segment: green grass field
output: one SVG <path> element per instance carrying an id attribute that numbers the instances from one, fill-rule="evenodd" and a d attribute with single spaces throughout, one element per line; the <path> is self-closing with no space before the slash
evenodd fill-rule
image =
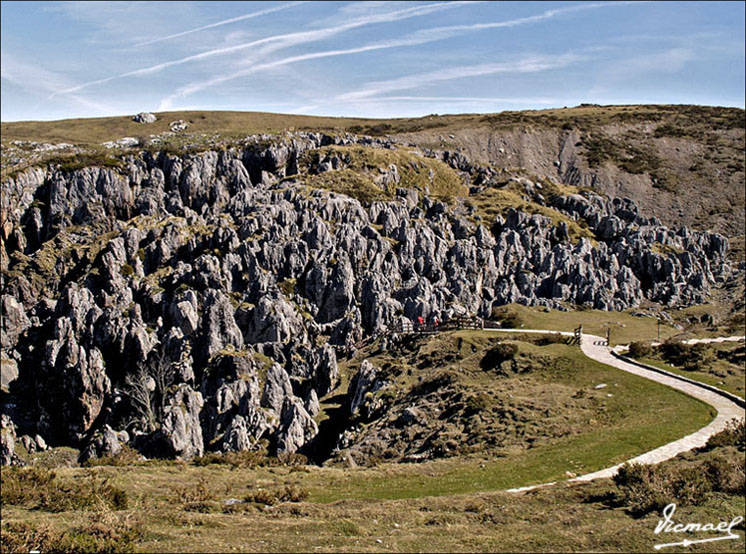
<path id="1" fill-rule="evenodd" d="M 677 366 L 666 363 L 659 359 L 646 357 L 638 359 L 641 362 L 706 384 L 714 386 L 731 393 L 744 398 L 746 386 L 744 379 L 744 368 L 719 360 L 715 361 L 713 365 L 698 371 L 690 371 Z"/>
<path id="2" fill-rule="evenodd" d="M 611 345 L 620 344 L 627 344 L 634 341 L 651 340 L 657 340 L 658 332 L 657 318 L 632 316 L 630 312 L 640 311 L 633 309 L 622 312 L 610 312 L 598 310 L 575 310 L 568 312 L 556 310 L 547 311 L 543 308 L 525 306 L 517 304 L 511 304 L 504 307 L 507 311 L 519 316 L 522 327 L 529 329 L 544 329 L 562 331 L 571 331 L 579 325 L 583 325 L 583 332 L 600 336 L 605 336 L 606 330 L 610 329 Z M 664 340 L 681 332 L 663 322 L 660 326 L 660 339 Z"/>
<path id="3" fill-rule="evenodd" d="M 531 374 L 530 379 L 546 387 L 570 387 L 594 397 L 598 415 L 581 432 L 545 441 L 533 448 L 513 448 L 415 464 L 380 464 L 369 468 L 298 466 L 238 468 L 225 464 L 196 465 L 186 462 L 149 462 L 119 467 L 61 468 L 56 470 L 63 483 L 84 483 L 88 478 L 105 479 L 111 485 L 125 490 L 130 500 L 126 511 L 108 511 L 107 520 L 133 518 L 145 529 L 137 545 L 143 551 L 331 551 L 511 550 L 521 536 L 535 550 L 566 550 L 574 545 L 599 546 L 613 544 L 613 529 L 638 525 L 620 510 L 599 512 L 599 506 L 578 501 L 597 485 L 537 491 L 521 496 L 496 491 L 520 486 L 567 479 L 569 474 L 581 474 L 612 465 L 685 435 L 707 424 L 713 416 L 709 407 L 672 389 L 597 363 L 585 357 L 577 348 L 558 343 L 544 346 L 525 344 L 522 351 L 550 353 L 564 363 Z M 59 531 L 90 527 L 92 518 L 105 516 L 86 510 L 50 511 L 3 505 L 3 524 L 21 521 Z M 222 501 L 279 490 L 289 486 L 308 494 L 304 502 L 279 504 L 268 508 L 246 504 L 229 511 Z M 478 331 L 462 331 L 433 338 L 429 351 L 445 350 L 445 340 L 461 344 L 465 350 L 496 341 L 494 334 Z M 582 532 L 599 523 L 608 533 L 595 541 Z M 633 535 L 621 543 L 632 549 L 644 550 L 647 543 Z M 727 510 L 738 509 L 739 504 L 728 501 Z M 564 521 L 556 530 L 548 522 Z M 606 382 L 606 389 L 593 388 Z"/>

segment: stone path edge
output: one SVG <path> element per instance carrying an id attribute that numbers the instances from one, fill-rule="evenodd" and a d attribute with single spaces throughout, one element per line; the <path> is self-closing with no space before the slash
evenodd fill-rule
<path id="1" fill-rule="evenodd" d="M 638 361 L 618 353 L 612 349 L 610 352 L 612 356 L 625 362 L 642 368 L 648 370 L 663 374 L 670 377 L 699 386 L 699 387 L 707 389 L 732 401 L 741 407 L 746 409 L 746 400 L 740 397 L 712 385 L 691 379 L 687 377 L 670 372 Z"/>
<path id="2" fill-rule="evenodd" d="M 708 425 L 693 433 L 644 453 L 624 462 L 593 472 L 565 480 L 526 486 L 506 490 L 506 492 L 525 492 L 554 485 L 563 482 L 586 482 L 594 479 L 612 477 L 624 463 L 658 463 L 671 458 L 680 453 L 704 444 L 709 437 L 722 430 L 729 419 L 723 417 L 725 414 L 705 398 L 698 397 L 671 384 L 661 383 L 706 403 L 719 413 Z M 622 371 L 628 371 L 641 377 L 659 381 L 640 373 L 640 370 L 653 372 L 663 377 L 681 382 L 683 386 L 690 385 L 701 389 L 705 394 L 710 393 L 718 395 L 739 408 L 743 409 L 744 400 L 718 388 L 627 359 L 607 347 L 605 353 L 618 363 L 631 365 L 637 369 L 631 371 L 608 363 L 601 357 L 593 357 L 581 346 L 582 353 L 595 361 Z M 485 329 L 485 331 L 516 333 L 542 333 L 569 336 L 573 333 L 552 330 L 518 329 Z M 602 344 L 604 340 L 597 336 L 584 334 L 582 339 L 591 341 L 594 346 Z M 713 342 L 717 339 L 704 339 L 708 342 Z M 744 413 L 740 412 L 739 417 L 744 418 Z"/>

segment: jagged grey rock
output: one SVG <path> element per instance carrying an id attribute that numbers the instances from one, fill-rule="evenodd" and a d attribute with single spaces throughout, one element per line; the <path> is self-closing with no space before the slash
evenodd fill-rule
<path id="1" fill-rule="evenodd" d="M 157 118 L 153 113 L 147 112 L 141 112 L 133 116 L 132 120 L 138 123 L 142 123 L 146 124 L 156 122 Z"/>
<path id="2" fill-rule="evenodd" d="M 306 188 L 298 175 L 309 152 L 329 144 L 394 148 L 389 140 L 295 132 L 285 137 L 257 136 L 236 147 L 196 154 L 132 153 L 124 158 L 124 168 L 28 169 L 3 182 L 2 208 L 2 382 L 16 404 L 29 403 L 29 389 L 39 401 L 39 422 L 18 432 L 31 436 L 38 432 L 53 442 L 75 445 L 124 416 L 111 407 L 128 374 L 153 367 L 154 360 L 164 360 L 173 375 L 160 436 L 151 437 L 146 429 L 137 429 L 137 437 L 148 435 L 158 455 L 188 457 L 209 449 L 230 450 L 254 449 L 262 438 L 289 450 L 303 448 L 315 432 L 308 420 L 317 410 L 318 401 L 338 384 L 337 355 L 350 355 L 362 341 L 406 320 L 467 314 L 489 317 L 494 307 L 513 302 L 559 308 L 569 302 L 612 311 L 637 306 L 647 300 L 671 306 L 703 302 L 710 288 L 732 274 L 726 256 L 729 241 L 718 234 L 663 227 L 656 218 L 644 218 L 631 200 L 606 199 L 594 194 L 543 196 L 541 184 L 521 178 L 513 182 L 529 197 L 588 227 L 596 240 L 572 240 L 569 225 L 511 209 L 491 220 L 470 221 L 468 211 L 433 199 L 427 192 L 405 188 L 403 168 L 387 165 L 369 173 L 379 186 L 397 190 L 393 200 L 364 203 L 341 194 Z M 366 419 L 380 407 L 374 394 L 386 385 L 373 367 L 364 363 L 350 385 L 351 412 Z M 459 152 L 425 152 L 468 174 L 477 188 L 500 185 L 495 170 L 476 165 Z M 313 158 L 311 172 L 340 171 L 351 162 L 345 155 L 333 153 Z M 68 256 L 54 256 L 60 244 Z"/>

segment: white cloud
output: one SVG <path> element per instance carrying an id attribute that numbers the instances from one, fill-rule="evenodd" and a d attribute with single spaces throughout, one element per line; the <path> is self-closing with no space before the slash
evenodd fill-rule
<path id="1" fill-rule="evenodd" d="M 210 24 L 161 37 L 136 44 L 134 47 L 139 47 L 165 41 L 190 34 L 209 29 L 241 21 L 258 17 L 267 14 L 283 10 L 303 4 L 303 0 L 296 2 L 292 2 L 278 6 L 232 18 L 223 20 Z"/>
<path id="2" fill-rule="evenodd" d="M 355 48 L 335 50 L 313 53 L 290 57 L 268 63 L 256 64 L 254 59 L 246 59 L 244 65 L 250 65 L 244 69 L 216 76 L 209 79 L 193 82 L 181 87 L 172 94 L 162 100 L 161 106 L 170 106 L 177 99 L 240 77 L 244 77 L 257 72 L 307 60 L 331 57 L 399 47 L 413 46 L 446 39 L 469 32 L 504 27 L 510 27 L 538 22 L 569 13 L 605 7 L 635 4 L 640 2 L 619 1 L 621 2 L 590 3 L 549 10 L 533 16 L 508 20 L 465 25 L 445 26 L 421 30 L 400 39 L 376 43 Z"/>
<path id="3" fill-rule="evenodd" d="M 437 82 L 504 73 L 532 73 L 557 69 L 588 58 L 571 52 L 560 56 L 532 56 L 511 62 L 484 64 L 454 67 L 428 72 L 405 76 L 389 80 L 370 82 L 361 89 L 343 94 L 334 98 L 334 102 L 357 102 L 379 96 L 390 92 L 415 89 L 419 87 Z"/>
<path id="4" fill-rule="evenodd" d="M 72 84 L 69 78 L 63 74 L 49 70 L 37 64 L 26 63 L 6 51 L 2 51 L 0 65 L 0 78 L 21 88 L 28 93 L 43 99 L 50 93 L 62 87 L 70 87 Z M 98 115 L 112 114 L 116 111 L 109 105 L 81 95 L 69 95 L 66 100 L 92 111 Z"/>
<path id="5" fill-rule="evenodd" d="M 121 78 L 156 73 L 170 67 L 262 46 L 271 44 L 271 49 L 265 49 L 265 53 L 279 49 L 329 38 L 340 33 L 353 29 L 373 24 L 399 21 L 465 5 L 475 2 L 450 1 L 431 4 L 420 5 L 405 9 L 362 17 L 337 26 L 314 30 L 275 35 L 246 43 L 225 47 L 213 49 L 179 59 L 161 63 L 152 66 L 89 82 L 59 91 L 60 94 L 67 94 L 78 91 L 91 86 L 105 83 Z"/>

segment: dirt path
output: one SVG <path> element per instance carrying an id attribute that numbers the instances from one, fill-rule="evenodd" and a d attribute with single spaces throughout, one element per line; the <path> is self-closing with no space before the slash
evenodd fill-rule
<path id="1" fill-rule="evenodd" d="M 745 417 L 745 410 L 729 399 L 694 383 L 681 380 L 675 377 L 659 373 L 628 363 L 613 356 L 610 349 L 602 338 L 594 335 L 584 334 L 582 339 L 581 350 L 588 357 L 598 362 L 660 383 L 683 392 L 712 406 L 717 410 L 717 415 L 711 423 L 696 432 L 643 454 L 627 461 L 626 463 L 658 463 L 674 457 L 679 454 L 705 445 L 709 437 L 723 430 L 731 419 Z M 571 482 L 588 481 L 599 478 L 612 477 L 622 464 L 617 465 L 570 479 Z M 557 331 L 512 329 L 489 329 L 489 331 L 519 333 L 558 333 Z M 554 482 L 538 485 L 509 490 L 514 492 L 528 490 L 554 484 Z M 725 340 L 737 340 L 741 337 L 729 337 L 724 339 L 697 339 L 701 342 L 721 342 Z M 567 336 L 573 333 L 561 332 L 560 334 Z"/>

